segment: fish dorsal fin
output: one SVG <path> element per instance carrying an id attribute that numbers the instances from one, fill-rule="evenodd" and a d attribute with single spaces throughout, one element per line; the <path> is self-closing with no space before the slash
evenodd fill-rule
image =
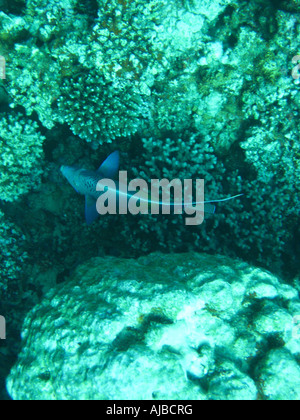
<path id="1" fill-rule="evenodd" d="M 93 223 L 95 221 L 99 214 L 98 214 L 96 206 L 96 201 L 91 197 L 87 195 L 85 197 L 85 215 L 86 223 L 89 225 Z"/>
<path id="2" fill-rule="evenodd" d="M 110 179 L 114 178 L 118 171 L 119 167 L 119 153 L 120 152 L 116 151 L 112 153 L 111 153 L 107 158 L 101 165 L 97 171 L 99 173 L 105 178 L 109 178 Z"/>

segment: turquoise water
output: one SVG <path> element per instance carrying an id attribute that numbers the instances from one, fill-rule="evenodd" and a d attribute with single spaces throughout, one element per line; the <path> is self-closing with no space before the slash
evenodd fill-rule
<path id="1" fill-rule="evenodd" d="M 299 158 L 300 55 L 299 8 L 298 1 L 174 0 L 49 0 L 0 0 L 0 315 L 2 320 L 0 334 L 0 399 L 298 399 L 300 340 L 298 334 L 300 312 L 299 291 Z M 107 198 L 108 214 L 98 215 L 94 193 L 97 177 L 117 180 L 119 170 L 127 173 L 128 180 L 139 179 L 150 188 L 139 203 L 145 214 L 139 214 L 138 200 L 130 203 L 131 192 L 121 207 L 119 199 Z M 170 199 L 179 199 L 168 215 L 151 207 L 150 184 L 153 179 L 181 180 Z M 204 180 L 204 196 L 192 191 L 192 202 L 215 201 L 200 210 L 198 222 L 187 226 L 187 211 L 175 214 L 185 201 L 183 180 Z M 113 387 L 114 382 L 123 383 L 127 378 L 129 386 Z M 118 153 L 118 162 L 105 159 Z M 61 167 L 73 168 L 65 177 Z M 76 381 L 77 369 L 85 374 Z M 177 390 L 171 388 L 171 381 L 178 384 Z M 130 379 L 145 378 L 137 383 Z"/>

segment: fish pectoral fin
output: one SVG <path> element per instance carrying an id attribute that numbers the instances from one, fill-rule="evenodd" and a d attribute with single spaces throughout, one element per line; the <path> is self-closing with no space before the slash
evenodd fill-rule
<path id="1" fill-rule="evenodd" d="M 120 152 L 116 151 L 112 153 L 111 153 L 107 158 L 101 165 L 98 170 L 101 174 L 105 178 L 113 179 L 116 175 L 119 169 L 119 153 Z"/>
<path id="2" fill-rule="evenodd" d="M 89 225 L 93 223 L 95 221 L 99 214 L 98 214 L 96 206 L 96 200 L 93 198 L 87 195 L 85 197 L 85 215 L 86 223 Z"/>
<path id="3" fill-rule="evenodd" d="M 216 207 L 213 205 L 206 203 L 204 205 L 204 212 L 210 214 L 214 214 L 215 212 Z"/>

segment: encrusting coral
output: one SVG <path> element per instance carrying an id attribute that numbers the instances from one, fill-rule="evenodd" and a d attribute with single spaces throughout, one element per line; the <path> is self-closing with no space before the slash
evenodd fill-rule
<path id="1" fill-rule="evenodd" d="M 24 270 L 24 265 L 27 260 L 27 254 L 25 251 L 26 245 L 26 240 L 20 229 L 5 217 L 4 213 L 0 209 L 0 247 L 1 251 L 0 256 L 0 300 L 1 302 L 9 300 L 12 301 L 16 298 L 20 299 L 20 276 Z"/>
<path id="2" fill-rule="evenodd" d="M 0 116 L 0 148 L 1 152 L 0 157 L 0 200 L 9 201 L 14 201 L 21 195 L 26 193 L 39 184 L 42 171 L 41 163 L 43 158 L 43 142 L 46 138 L 38 131 L 38 124 L 19 113 L 14 112 Z"/>
<path id="3" fill-rule="evenodd" d="M 224 400 L 287 399 L 298 400 L 300 396 L 300 368 L 297 362 L 300 345 L 293 320 L 300 308 L 298 293 L 293 287 L 283 284 L 275 275 L 240 261 L 214 255 L 189 253 L 164 255 L 155 253 L 138 259 L 126 259 L 111 257 L 95 258 L 78 267 L 63 285 L 52 290 L 44 298 L 27 316 L 22 329 L 23 345 L 19 357 L 8 378 L 7 387 L 11 396 L 16 399 L 103 399 L 107 400 L 130 399 L 175 399 Z"/>

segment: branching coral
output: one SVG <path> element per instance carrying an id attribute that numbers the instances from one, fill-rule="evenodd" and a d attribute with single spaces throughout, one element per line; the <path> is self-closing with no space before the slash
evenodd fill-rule
<path id="1" fill-rule="evenodd" d="M 65 81 L 62 87 L 63 96 L 58 100 L 58 108 L 60 112 L 60 116 L 69 124 L 73 132 L 88 141 L 92 141 L 97 144 L 105 142 L 110 142 L 117 137 L 128 136 L 136 132 L 140 124 L 140 120 L 147 117 L 147 107 L 143 104 L 142 96 L 130 84 L 125 81 L 106 81 L 102 76 L 92 73 L 85 77 L 81 76 Z"/>
<path id="2" fill-rule="evenodd" d="M 218 161 L 213 149 L 209 144 L 208 139 L 195 135 L 185 135 L 182 139 L 175 138 L 163 139 L 143 138 L 144 151 L 139 158 L 131 161 L 131 167 L 129 171 L 134 178 L 141 178 L 149 181 L 154 178 L 159 179 L 205 179 L 205 196 L 206 200 L 218 198 L 229 193 L 230 187 L 223 178 L 225 169 L 222 163 Z M 210 237 L 208 232 L 212 225 L 216 228 L 224 216 L 222 214 L 209 219 L 195 229 L 187 228 L 181 216 L 177 215 L 163 216 L 165 217 L 150 215 L 126 219 L 126 224 L 120 219 L 122 225 L 119 229 L 123 237 L 131 243 L 132 248 L 138 253 L 143 243 L 143 251 L 153 250 L 153 246 L 166 250 L 183 250 L 190 247 L 198 247 L 202 250 L 207 250 L 210 246 Z"/>
<path id="3" fill-rule="evenodd" d="M 179 216 L 160 217 L 154 216 L 143 216 L 126 219 L 126 224 L 119 218 L 117 228 L 126 242 L 139 254 L 141 246 L 144 252 L 158 249 L 175 250 L 195 249 L 208 252 L 222 252 L 231 255 L 237 255 L 248 260 L 255 261 L 267 267 L 271 266 L 280 271 L 284 258 L 291 258 L 293 254 L 292 250 L 293 238 L 297 229 L 299 206 L 299 196 L 295 191 L 295 170 L 292 153 L 296 151 L 296 141 L 293 149 L 289 149 L 290 143 L 286 142 L 286 147 L 273 150 L 270 158 L 264 162 L 267 152 L 257 138 L 255 154 L 262 153 L 263 157 L 254 162 L 259 170 L 256 180 L 250 179 L 254 169 L 244 161 L 244 153 L 240 152 L 241 163 L 233 162 L 233 168 L 230 158 L 221 160 L 209 145 L 210 139 L 195 135 L 189 135 L 180 140 L 175 137 L 171 139 L 143 139 L 144 153 L 136 160 L 130 160 L 133 176 L 149 180 L 153 178 L 183 179 L 188 178 L 205 178 L 205 200 L 221 198 L 243 192 L 244 197 L 225 203 L 219 203 L 213 216 L 208 216 L 203 224 L 195 228 L 187 228 Z M 248 180 L 240 170 L 240 166 L 249 171 Z M 248 145 L 247 154 L 252 150 Z"/>

